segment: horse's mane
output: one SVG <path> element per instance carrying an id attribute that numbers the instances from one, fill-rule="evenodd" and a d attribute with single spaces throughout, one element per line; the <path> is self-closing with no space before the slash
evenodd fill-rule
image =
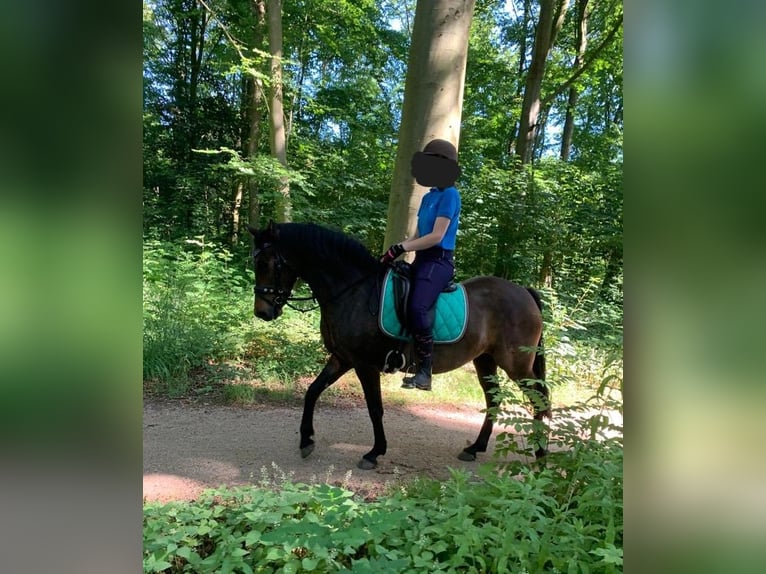
<path id="1" fill-rule="evenodd" d="M 337 268 L 352 267 L 366 272 L 378 269 L 380 265 L 378 261 L 363 244 L 354 238 L 341 232 L 311 223 L 287 223 L 279 225 L 279 241 L 289 247 L 294 256 L 298 256 L 306 263 L 313 262 L 315 266 L 333 267 Z"/>

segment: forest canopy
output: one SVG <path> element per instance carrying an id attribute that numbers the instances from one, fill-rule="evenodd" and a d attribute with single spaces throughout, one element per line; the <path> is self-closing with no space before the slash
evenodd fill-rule
<path id="1" fill-rule="evenodd" d="M 144 237 L 148 240 L 175 241 L 201 236 L 232 251 L 241 261 L 249 251 L 246 224 L 262 225 L 277 214 L 288 192 L 291 220 L 325 224 L 356 236 L 375 253 L 383 248 L 415 7 L 415 1 L 233 0 L 144 0 Z M 458 279 L 493 273 L 523 284 L 551 288 L 574 302 L 586 292 L 593 305 L 622 309 L 622 2 L 587 0 L 477 0 L 471 21 L 459 146 L 462 175 L 458 183 L 464 200 L 457 257 Z M 280 89 L 284 123 L 284 157 L 275 153 L 271 120 L 276 82 Z M 279 57 L 274 58 L 274 17 L 280 17 Z M 533 91 L 538 105 L 532 121 L 528 112 Z M 276 14 L 266 8 L 282 6 Z"/>

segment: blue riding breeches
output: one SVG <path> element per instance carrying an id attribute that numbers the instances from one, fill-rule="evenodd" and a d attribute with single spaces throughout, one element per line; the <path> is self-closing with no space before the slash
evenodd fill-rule
<path id="1" fill-rule="evenodd" d="M 410 324 L 408 326 L 411 332 L 415 334 L 430 332 L 432 328 L 430 310 L 434 306 L 439 295 L 454 276 L 454 270 L 453 251 L 436 247 L 425 250 L 417 251 L 411 270 L 411 289 L 409 301 L 408 315 Z"/>

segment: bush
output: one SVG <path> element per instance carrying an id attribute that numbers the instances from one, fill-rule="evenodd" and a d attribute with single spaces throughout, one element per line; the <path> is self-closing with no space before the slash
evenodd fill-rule
<path id="1" fill-rule="evenodd" d="M 231 265 L 232 254 L 223 249 L 206 244 L 200 238 L 186 241 L 184 246 L 156 241 L 144 242 L 143 279 L 143 375 L 145 380 L 155 380 L 165 384 L 182 384 L 192 369 L 202 366 L 210 360 L 233 357 L 241 353 L 245 339 L 244 334 L 251 328 L 252 300 L 247 293 L 249 283 L 243 273 Z"/>

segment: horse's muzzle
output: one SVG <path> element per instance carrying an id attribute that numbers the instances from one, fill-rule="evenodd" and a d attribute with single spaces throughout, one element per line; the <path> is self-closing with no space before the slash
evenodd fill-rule
<path id="1" fill-rule="evenodd" d="M 254 311 L 255 316 L 262 320 L 267 321 L 271 321 L 277 319 L 282 313 L 282 309 L 283 308 L 269 305 L 265 305 L 259 308 L 257 305 Z"/>

